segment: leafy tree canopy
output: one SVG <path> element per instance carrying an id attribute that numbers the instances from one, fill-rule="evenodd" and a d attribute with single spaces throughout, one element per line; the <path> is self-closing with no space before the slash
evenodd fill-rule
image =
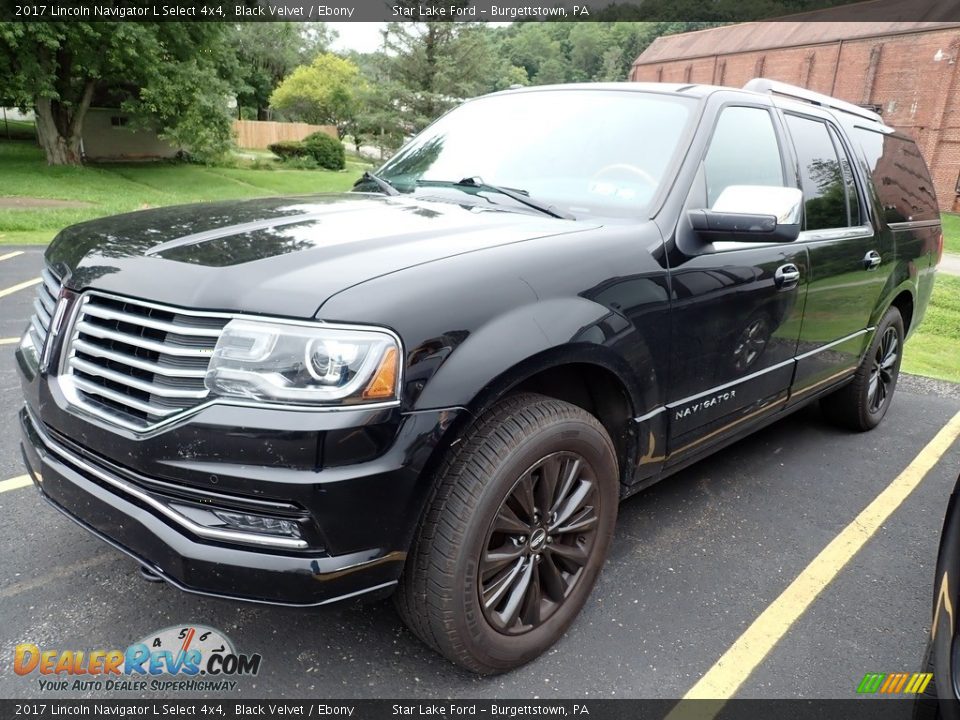
<path id="1" fill-rule="evenodd" d="M 358 111 L 357 97 L 363 86 L 358 66 L 350 61 L 330 53 L 322 53 L 315 58 L 311 64 L 298 67 L 283 80 L 270 97 L 270 104 L 290 117 L 317 124 L 328 124 L 336 127 L 341 138 Z"/>
<path id="2" fill-rule="evenodd" d="M 308 64 L 319 54 L 326 51 L 336 35 L 325 23 L 251 22 L 238 24 L 233 32 L 233 42 L 239 64 L 241 85 L 237 98 L 239 108 L 254 108 L 257 120 L 268 120 L 267 112 L 271 95 L 280 82 L 298 65 Z"/>
<path id="3" fill-rule="evenodd" d="M 139 122 L 153 124 L 165 138 L 182 145 L 199 157 L 221 152 L 230 144 L 230 125 L 225 102 L 236 82 L 237 60 L 229 45 L 229 26 L 210 23 L 106 23 L 60 22 L 25 24 L 0 22 L 0 98 L 23 108 L 35 109 L 38 137 L 50 164 L 80 164 L 80 142 L 83 120 L 98 88 L 120 88 L 125 96 L 124 108 L 137 115 Z"/>

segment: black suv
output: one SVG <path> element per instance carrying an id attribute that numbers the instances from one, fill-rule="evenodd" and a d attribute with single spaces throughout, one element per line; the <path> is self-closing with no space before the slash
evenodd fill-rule
<path id="1" fill-rule="evenodd" d="M 608 552 L 619 500 L 812 401 L 821 400 L 829 416 L 858 431 L 879 424 L 895 390 L 903 342 L 924 316 L 943 244 L 931 177 L 915 144 L 867 110 L 761 79 L 742 90 L 694 85 L 619 84 L 529 88 L 466 102 L 429 127 L 350 193 L 165 208 L 94 221 L 66 229 L 50 245 L 34 315 L 17 353 L 26 403 L 20 415 L 26 464 L 51 505 L 144 565 L 145 572 L 189 592 L 301 607 L 394 591 L 400 613 L 416 634 L 446 657 L 478 672 L 502 672 L 535 658 L 561 636 L 585 602 Z"/>

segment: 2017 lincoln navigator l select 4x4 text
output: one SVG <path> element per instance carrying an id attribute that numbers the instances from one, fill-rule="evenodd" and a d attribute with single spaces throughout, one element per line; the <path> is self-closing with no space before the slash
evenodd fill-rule
<path id="1" fill-rule="evenodd" d="M 942 249 L 938 209 L 928 171 L 916 145 L 867 110 L 761 79 L 744 88 L 631 84 L 531 88 L 472 99 L 438 120 L 348 193 L 164 208 L 94 221 L 63 230 L 49 247 L 33 318 L 16 353 L 26 402 L 20 414 L 25 462 L 48 502 L 177 588 L 197 593 L 276 604 L 309 605 L 394 591 L 400 614 L 419 637 L 450 659 L 478 672 L 502 672 L 532 659 L 556 641 L 582 608 L 604 562 L 621 499 L 806 404 L 819 399 L 829 417 L 857 431 L 880 423 L 895 390 L 904 341 L 924 316 Z"/>

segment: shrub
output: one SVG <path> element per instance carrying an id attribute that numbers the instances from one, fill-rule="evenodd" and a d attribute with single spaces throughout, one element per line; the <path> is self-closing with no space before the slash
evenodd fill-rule
<path id="1" fill-rule="evenodd" d="M 346 167 L 345 152 L 342 142 L 322 132 L 317 132 L 308 136 L 303 140 L 302 145 L 306 150 L 306 154 L 313 158 L 321 167 L 333 170 L 341 170 Z"/>
<path id="2" fill-rule="evenodd" d="M 249 169 L 258 170 L 275 170 L 277 166 L 276 160 L 265 158 L 255 158 L 248 165 Z"/>
<path id="3" fill-rule="evenodd" d="M 281 141 L 268 145 L 268 150 L 282 160 L 286 160 L 291 158 L 308 156 L 308 153 L 304 143 L 297 141 Z"/>
<path id="4" fill-rule="evenodd" d="M 319 163 L 311 156 L 306 156 L 304 157 L 294 157 L 287 160 L 283 161 L 284 168 L 289 169 L 312 170 L 320 169 Z"/>

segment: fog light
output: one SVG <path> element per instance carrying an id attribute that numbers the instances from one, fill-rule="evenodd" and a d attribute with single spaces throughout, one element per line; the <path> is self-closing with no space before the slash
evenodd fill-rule
<path id="1" fill-rule="evenodd" d="M 39 364 L 39 359 L 40 349 L 37 345 L 33 330 L 29 327 L 22 337 L 19 344 L 19 349 L 30 365 L 34 369 L 38 368 Z"/>
<path id="2" fill-rule="evenodd" d="M 233 529 L 260 534 L 300 538 L 301 534 L 299 528 L 295 522 L 289 520 L 218 510 L 213 510 L 214 514 L 229 527 Z"/>
<path id="3" fill-rule="evenodd" d="M 244 513 L 221 508 L 207 507 L 170 502 L 166 504 L 191 531 L 203 537 L 233 543 L 243 543 L 255 545 L 291 548 L 307 548 L 308 544 L 301 534 L 297 521 Z"/>

